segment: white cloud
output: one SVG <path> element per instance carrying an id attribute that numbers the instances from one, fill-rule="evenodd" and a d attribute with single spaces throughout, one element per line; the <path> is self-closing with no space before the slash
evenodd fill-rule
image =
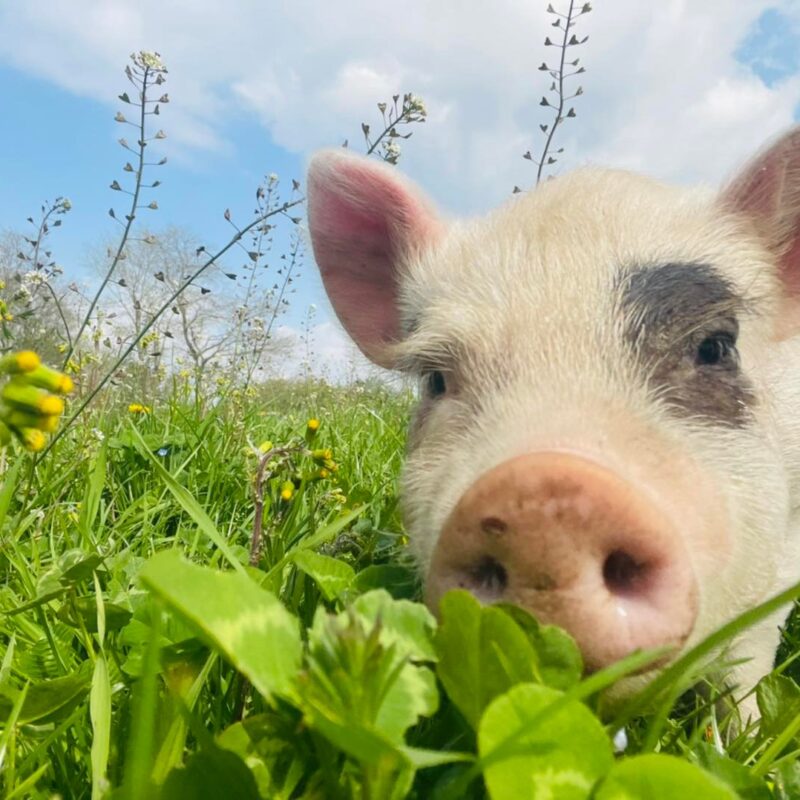
<path id="1" fill-rule="evenodd" d="M 543 74 L 535 69 L 547 54 L 541 43 L 552 19 L 538 0 L 503 0 L 494 4 L 415 0 L 378 6 L 365 0 L 297 0 L 289 4 L 241 0 L 165 3 L 155 0 L 52 0 L 45 15 L 37 3 L 5 3 L 0 10 L 0 58 L 24 70 L 41 75 L 77 93 L 113 101 L 119 88 L 119 69 L 130 51 L 143 47 L 161 52 L 170 68 L 170 130 L 185 147 L 216 148 L 225 146 L 224 115 L 245 108 L 261 120 L 277 144 L 301 154 L 349 138 L 353 147 L 360 146 L 360 121 L 376 122 L 373 104 L 394 92 L 413 91 L 426 99 L 431 118 L 405 146 L 404 166 L 444 205 L 459 211 L 483 210 L 506 197 L 513 183 L 530 184 L 533 168 L 520 155 L 538 141 Z M 581 21 L 580 31 L 591 33 L 590 43 L 574 52 L 586 63 L 585 95 L 577 100 L 578 118 L 564 129 L 564 168 L 588 161 L 638 168 L 668 179 L 716 181 L 762 141 L 790 123 L 800 97 L 800 79 L 795 77 L 769 88 L 733 58 L 737 46 L 763 10 L 778 5 L 797 15 L 797 2 L 771 3 L 764 0 L 641 3 L 635 0 L 601 4 Z"/>

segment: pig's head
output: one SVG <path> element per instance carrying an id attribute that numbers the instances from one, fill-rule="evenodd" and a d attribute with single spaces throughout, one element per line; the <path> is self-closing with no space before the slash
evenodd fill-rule
<path id="1" fill-rule="evenodd" d="M 513 602 L 573 633 L 589 668 L 598 669 L 638 648 L 673 646 L 677 655 L 733 617 L 782 588 L 800 571 L 794 517 L 800 474 L 800 252 L 800 130 L 773 144 L 720 193 L 672 188 L 627 172 L 587 169 L 547 182 L 485 218 L 467 222 L 446 222 L 395 169 L 340 151 L 325 151 L 313 158 L 308 177 L 309 225 L 315 256 L 336 314 L 362 351 L 380 365 L 420 376 L 421 401 L 411 428 L 403 491 L 407 525 L 432 608 L 449 588 L 467 588 L 483 600 Z M 767 670 L 778 636 L 773 620 L 767 658 L 758 667 Z"/>

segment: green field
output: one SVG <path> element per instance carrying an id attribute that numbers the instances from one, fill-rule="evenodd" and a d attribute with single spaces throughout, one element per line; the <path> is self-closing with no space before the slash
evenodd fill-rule
<path id="1" fill-rule="evenodd" d="M 114 397 L 82 418 L 43 458 L 5 450 L 0 507 L 2 550 L 0 703 L 4 706 L 0 749 L 2 797 L 258 798 L 519 798 L 800 798 L 800 688 L 791 680 L 799 633 L 787 631 L 778 669 L 758 690 L 765 721 L 742 730 L 730 726 L 718 690 L 683 693 L 697 677 L 698 661 L 662 681 L 653 692 L 600 721 L 598 690 L 647 661 L 641 653 L 608 670 L 583 678 L 577 650 L 566 635 L 511 609 L 480 609 L 467 595 L 450 594 L 439 625 L 415 599 L 419 591 L 406 551 L 396 491 L 411 396 L 373 385 L 332 388 L 323 384 L 272 383 L 198 408 L 180 381 L 156 398 Z M 615 755 L 611 739 L 624 723 L 628 740 L 624 756 Z M 263 506 L 258 513 L 254 480 L 261 467 Z M 261 519 L 261 543 L 250 557 L 257 513 Z M 148 404 L 146 412 L 131 413 L 129 403 Z"/>

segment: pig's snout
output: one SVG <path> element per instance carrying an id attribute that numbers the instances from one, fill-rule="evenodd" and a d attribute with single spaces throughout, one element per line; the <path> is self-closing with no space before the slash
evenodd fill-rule
<path id="1" fill-rule="evenodd" d="M 697 585 L 682 539 L 666 515 L 637 488 L 609 469 L 577 455 L 557 452 L 538 452 L 508 460 L 481 476 L 464 494 L 445 523 L 433 556 L 426 586 L 428 603 L 436 610 L 440 598 L 448 589 L 465 588 L 486 602 L 507 601 L 529 609 L 541 622 L 561 625 L 576 638 L 589 669 L 600 669 L 637 649 L 681 645 L 692 631 L 697 611 Z"/>

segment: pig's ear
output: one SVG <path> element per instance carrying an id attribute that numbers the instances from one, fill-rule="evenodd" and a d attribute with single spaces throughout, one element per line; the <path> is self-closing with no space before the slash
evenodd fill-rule
<path id="1" fill-rule="evenodd" d="M 307 182 L 309 228 L 315 257 L 328 295 L 341 322 L 365 355 L 381 366 L 392 367 L 386 346 L 401 337 L 398 303 L 399 273 L 405 261 L 437 240 L 444 228 L 424 198 L 391 167 L 337 150 L 329 150 L 317 154 L 310 163 Z"/>
<path id="2" fill-rule="evenodd" d="M 800 329 L 800 228 L 800 127 L 795 127 L 754 158 L 723 191 L 722 199 L 726 207 L 749 216 L 757 231 L 776 258 L 787 304 L 785 310 L 793 319 L 784 319 L 781 327 L 791 336 Z"/>

